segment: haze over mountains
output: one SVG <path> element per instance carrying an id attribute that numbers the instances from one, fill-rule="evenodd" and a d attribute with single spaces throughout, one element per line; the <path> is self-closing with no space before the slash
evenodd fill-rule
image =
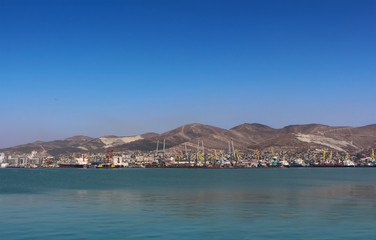
<path id="1" fill-rule="evenodd" d="M 45 142 L 39 141 L 0 150 L 0 152 L 13 153 L 28 153 L 34 150 L 41 152 L 46 152 L 52 155 L 65 154 L 76 152 L 104 152 L 109 149 L 120 151 L 132 150 L 151 151 L 155 149 L 158 139 L 161 147 L 164 139 L 166 142 L 166 148 L 170 151 L 180 151 L 184 149 L 185 143 L 189 149 L 196 149 L 199 142 L 203 142 L 206 149 L 213 149 L 224 150 L 228 148 L 228 142 L 233 140 L 235 148 L 244 151 L 254 151 L 256 148 L 262 151 L 269 150 L 272 146 L 275 151 L 287 151 L 296 152 L 305 151 L 310 148 L 319 149 L 324 149 L 354 153 L 365 151 L 376 147 L 376 124 L 360 127 L 334 127 L 318 124 L 292 125 L 277 129 L 261 124 L 250 124 L 246 123 L 229 129 L 226 129 L 195 123 L 182 126 L 167 132 L 161 134 L 153 133 L 148 133 L 135 136 L 124 137 L 112 136 L 105 136 L 97 138 L 93 138 L 85 136 L 76 136 L 60 140 Z"/>

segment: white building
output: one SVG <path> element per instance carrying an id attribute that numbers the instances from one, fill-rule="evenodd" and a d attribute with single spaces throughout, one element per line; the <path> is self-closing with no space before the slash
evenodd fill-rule
<path id="1" fill-rule="evenodd" d="M 29 157 L 30 158 L 36 158 L 37 152 L 38 151 L 32 151 Z"/>
<path id="2" fill-rule="evenodd" d="M 115 156 L 113 157 L 113 161 L 112 161 L 115 166 L 119 166 L 126 167 L 129 165 L 129 158 L 125 155 L 121 155 L 123 156 Z"/>
<path id="3" fill-rule="evenodd" d="M 0 153 L 0 164 L 4 162 L 5 160 L 5 154 L 4 153 Z"/>

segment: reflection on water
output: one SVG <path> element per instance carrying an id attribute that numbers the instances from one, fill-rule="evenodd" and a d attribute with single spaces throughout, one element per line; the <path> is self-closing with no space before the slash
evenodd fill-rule
<path id="1" fill-rule="evenodd" d="M 342 211 L 341 207 L 351 207 L 376 209 L 376 190 L 376 186 L 350 185 L 338 185 L 325 188 L 286 190 L 281 190 L 249 192 L 223 190 L 205 191 L 182 191 L 155 193 L 115 190 L 117 191 L 73 190 L 60 191 L 53 196 L 55 201 L 79 203 L 86 205 L 70 206 L 83 208 L 87 205 L 87 207 L 94 207 L 106 211 L 118 211 L 139 209 L 148 212 L 157 212 L 160 214 L 168 216 L 175 215 L 187 218 L 215 216 L 231 214 L 239 217 L 246 218 L 250 215 L 255 215 L 259 217 L 269 217 L 265 213 L 271 210 L 282 213 L 282 218 L 299 217 L 300 212 L 304 218 L 307 213 L 296 209 L 307 208 L 319 210 L 325 207 L 332 209 L 328 213 L 335 213 L 336 209 Z M 345 216 L 345 212 L 339 212 L 338 215 Z"/>
<path id="2" fill-rule="evenodd" d="M 5 172 L 0 170 L 0 177 L 8 177 L 7 184 L 0 182 L 0 227 L 6 239 L 70 239 L 74 238 L 91 239 L 147 239 L 151 238 L 166 239 L 336 239 L 371 239 L 376 233 L 373 223 L 376 219 L 376 178 L 372 171 L 354 171 L 352 178 L 338 170 L 331 171 L 329 177 L 326 171 L 317 171 L 317 169 L 305 169 L 305 171 L 215 171 L 208 170 L 196 171 L 183 170 L 169 171 L 81 171 L 79 176 L 76 171 L 33 172 L 29 171 Z M 43 182 L 50 174 L 55 176 L 50 182 Z M 24 177 L 13 175 L 22 173 Z M 18 190 L 12 192 L 14 185 Z"/>
<path id="3" fill-rule="evenodd" d="M 309 191 L 313 194 L 321 196 L 332 197 L 350 198 L 359 199 L 376 199 L 376 185 L 337 185 L 332 187 L 317 189 L 312 189 Z"/>

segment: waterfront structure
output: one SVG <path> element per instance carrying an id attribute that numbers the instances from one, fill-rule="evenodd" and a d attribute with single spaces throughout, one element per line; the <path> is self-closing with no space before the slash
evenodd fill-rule
<path id="1" fill-rule="evenodd" d="M 4 162 L 5 158 L 5 153 L 0 153 L 0 164 Z"/>
<path id="2" fill-rule="evenodd" d="M 164 148 L 153 151 L 120 151 L 108 150 L 106 154 L 102 153 L 77 153 L 70 156 L 67 154 L 62 154 L 58 156 L 48 156 L 45 152 L 41 153 L 34 151 L 27 154 L 0 154 L 0 163 L 2 167 L 55 167 L 60 165 L 60 167 L 77 165 L 77 168 L 103 167 L 104 168 L 141 168 L 145 167 L 162 168 L 166 167 L 173 168 L 254 168 L 258 167 L 267 168 L 308 167 L 375 167 L 376 163 L 374 156 L 370 150 L 368 154 L 349 155 L 347 152 L 335 152 L 329 149 L 308 149 L 304 152 L 298 152 L 276 151 L 273 147 L 266 151 L 252 150 L 244 151 L 235 149 L 230 141 L 229 152 L 223 150 L 218 152 L 214 149 L 206 148 L 204 153 L 203 141 L 199 141 L 200 147 L 192 149 L 188 151 L 187 147 L 180 151 L 174 149 L 167 152 Z"/>

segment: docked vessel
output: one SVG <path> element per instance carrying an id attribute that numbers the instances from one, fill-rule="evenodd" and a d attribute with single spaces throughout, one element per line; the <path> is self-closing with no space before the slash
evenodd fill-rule
<path id="1" fill-rule="evenodd" d="M 87 165 L 75 163 L 61 163 L 60 165 L 59 163 L 59 168 L 87 168 Z"/>
<path id="2" fill-rule="evenodd" d="M 75 154 L 73 154 L 73 158 L 74 162 L 64 163 L 59 163 L 59 168 L 87 168 L 87 160 L 85 159 L 85 155 L 82 155 L 82 157 L 78 158 L 75 157 Z"/>
<path id="3" fill-rule="evenodd" d="M 289 167 L 306 167 L 308 166 L 303 159 L 295 159 L 297 160 L 293 160 L 289 165 Z"/>
<path id="4" fill-rule="evenodd" d="M 323 162 L 319 163 L 316 165 L 313 166 L 320 167 L 342 167 L 345 165 L 341 162 L 337 162 L 331 161 L 332 162 L 326 161 L 328 162 Z"/>

